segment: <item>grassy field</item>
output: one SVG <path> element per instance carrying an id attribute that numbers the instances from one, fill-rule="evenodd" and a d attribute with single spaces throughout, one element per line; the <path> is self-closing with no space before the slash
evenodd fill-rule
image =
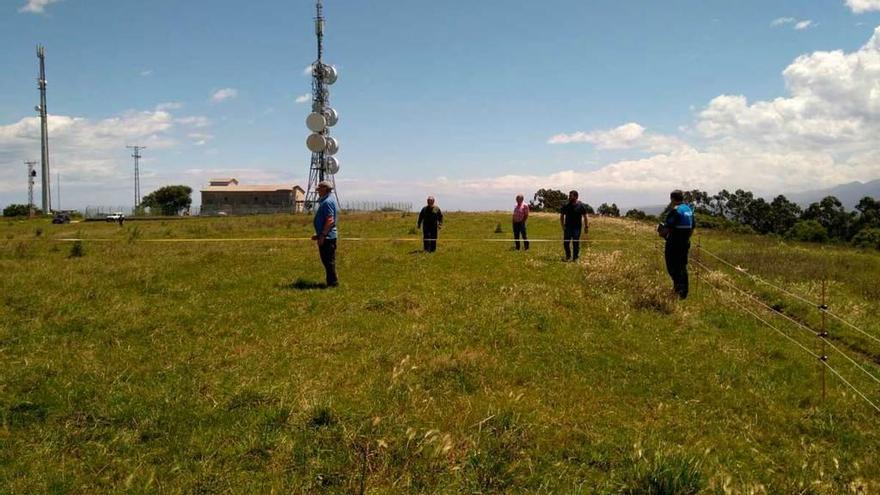
<path id="1" fill-rule="evenodd" d="M 703 281 L 692 280 L 692 296 L 684 302 L 673 301 L 651 225 L 596 218 L 580 264 L 562 263 L 559 242 L 533 244 L 530 252 L 513 252 L 510 244 L 486 241 L 511 236 L 507 214 L 448 213 L 437 253 L 421 253 L 413 214 L 348 214 L 341 219 L 343 237 L 376 239 L 339 241 L 339 289 L 310 289 L 324 277 L 310 234 L 310 219 L 303 216 L 191 219 L 183 221 L 50 225 L 43 221 L 3 221 L 0 234 L 0 494 L 65 493 L 880 493 L 880 414 L 829 372 L 827 399 L 822 400 L 820 362 L 737 306 L 744 305 L 816 353 L 820 340 L 765 311 L 725 284 L 734 284 L 802 323 L 819 328 L 820 312 L 701 255 L 711 270 Z M 830 309 L 875 336 L 880 336 L 880 254 L 843 248 L 785 243 L 771 238 L 706 232 L 701 233 L 701 246 L 773 283 L 818 300 L 826 278 Z M 880 343 L 831 320 L 831 341 L 876 377 L 880 377 Z M 829 363 L 875 403 L 880 403 L 879 384 L 833 352 Z M 532 238 L 558 238 L 557 217 L 534 215 L 528 227 Z"/>

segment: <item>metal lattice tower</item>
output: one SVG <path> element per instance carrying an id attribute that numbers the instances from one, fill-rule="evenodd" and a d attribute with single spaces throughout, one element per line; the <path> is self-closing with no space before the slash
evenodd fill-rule
<path id="1" fill-rule="evenodd" d="M 147 147 L 145 146 L 136 145 L 132 146 L 126 146 L 126 148 L 134 150 L 131 156 L 134 158 L 134 209 L 137 210 L 141 201 L 141 196 L 139 172 L 139 160 L 143 156 L 139 153 Z"/>
<path id="2" fill-rule="evenodd" d="M 34 215 L 34 195 L 33 191 L 35 182 L 36 172 L 34 169 L 36 164 L 39 163 L 36 160 L 24 161 L 27 167 L 28 191 L 28 218 L 32 218 Z"/>
<path id="3" fill-rule="evenodd" d="M 306 191 L 305 202 L 305 209 L 312 209 L 318 200 L 317 185 L 322 181 L 328 180 L 334 185 L 333 192 L 338 201 L 337 190 L 335 186 L 335 175 L 339 169 L 339 162 L 335 155 L 339 147 L 338 141 L 330 136 L 330 128 L 338 122 L 338 113 L 330 105 L 330 95 L 329 86 L 336 82 L 337 78 L 336 67 L 323 63 L 323 50 L 324 20 L 322 0 L 316 0 L 315 32 L 317 39 L 317 59 L 312 65 L 312 112 L 306 120 L 307 126 L 313 133 L 307 138 L 307 146 L 311 152 L 309 179 Z"/>
<path id="4" fill-rule="evenodd" d="M 47 113 L 46 90 L 47 84 L 45 68 L 45 49 L 42 45 L 38 45 L 36 51 L 39 62 L 39 69 L 38 86 L 40 93 L 40 104 L 34 108 L 40 114 L 41 122 L 41 171 L 42 205 L 43 213 L 48 214 L 51 209 L 50 178 L 49 159 Z"/>

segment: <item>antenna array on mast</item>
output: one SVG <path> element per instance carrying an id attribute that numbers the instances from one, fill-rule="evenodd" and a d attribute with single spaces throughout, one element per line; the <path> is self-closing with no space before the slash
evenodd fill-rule
<path id="1" fill-rule="evenodd" d="M 338 121 L 338 114 L 330 105 L 330 95 L 329 86 L 335 83 L 338 75 L 336 68 L 323 62 L 323 38 L 325 25 L 322 0 L 316 0 L 315 32 L 317 40 L 317 59 L 312 65 L 312 111 L 306 119 L 306 124 L 311 132 L 306 141 L 307 148 L 312 152 L 308 185 L 305 200 L 305 207 L 310 210 L 318 200 L 317 185 L 326 180 L 333 184 L 333 193 L 338 197 L 335 185 L 335 175 L 339 170 L 339 160 L 334 156 L 340 147 L 338 141 L 330 135 L 330 130 Z"/>

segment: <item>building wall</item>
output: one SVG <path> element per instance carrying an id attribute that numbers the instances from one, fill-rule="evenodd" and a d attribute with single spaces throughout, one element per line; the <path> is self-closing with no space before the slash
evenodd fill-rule
<path id="1" fill-rule="evenodd" d="M 290 212 L 294 211 L 293 191 L 286 191 L 259 192 L 247 191 L 202 191 L 202 214 L 215 214 L 221 211 L 231 214 L 250 214 L 259 213 Z"/>

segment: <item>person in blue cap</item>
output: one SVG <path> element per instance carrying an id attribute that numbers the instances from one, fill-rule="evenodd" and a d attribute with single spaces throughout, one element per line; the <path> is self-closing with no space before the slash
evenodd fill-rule
<path id="1" fill-rule="evenodd" d="M 680 190 L 675 190 L 670 193 L 671 204 L 667 212 L 664 222 L 658 226 L 658 233 L 666 240 L 664 253 L 667 270 L 673 282 L 673 289 L 680 299 L 684 299 L 688 296 L 689 285 L 687 268 L 690 239 L 695 227 L 695 220 L 693 211 L 690 206 L 684 203 L 684 193 Z"/>
<path id="2" fill-rule="evenodd" d="M 321 181 L 316 188 L 319 198 L 319 204 L 314 219 L 315 234 L 311 238 L 317 242 L 320 257 L 326 273 L 326 284 L 329 288 L 338 286 L 338 280 L 336 270 L 337 230 L 337 222 L 338 206 L 331 194 L 334 185 L 328 181 Z"/>

